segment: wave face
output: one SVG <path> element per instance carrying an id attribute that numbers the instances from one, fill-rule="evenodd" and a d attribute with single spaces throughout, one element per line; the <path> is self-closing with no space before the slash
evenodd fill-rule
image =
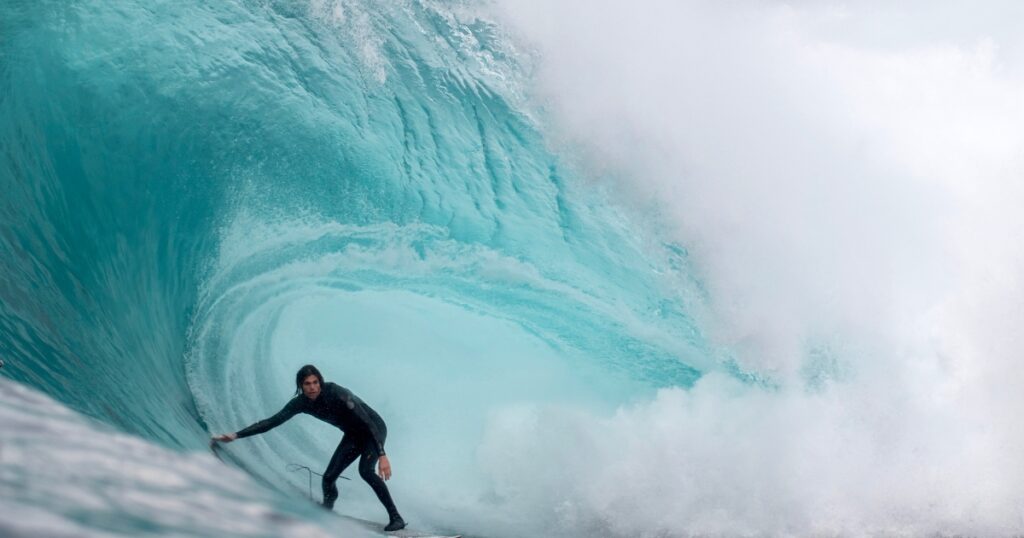
<path id="1" fill-rule="evenodd" d="M 409 520 L 492 535 L 515 535 L 550 524 L 558 513 L 525 514 L 502 508 L 517 494 L 479 451 L 496 423 L 546 407 L 602 414 L 663 387 L 690 387 L 715 362 L 690 313 L 701 292 L 688 275 L 686 251 L 658 239 L 644 219 L 626 214 L 554 155 L 522 101 L 524 69 L 500 29 L 458 3 L 422 1 L 383 6 L 370 2 L 68 2 L 15 0 L 0 7 L 0 232 L 0 350 L 4 376 L 49 395 L 61 405 L 147 440 L 146 448 L 123 442 L 104 454 L 68 437 L 115 435 L 89 420 L 61 429 L 65 411 L 39 414 L 55 434 L 6 439 L 20 449 L 4 476 L 7 507 L 33 506 L 39 526 L 9 527 L 13 533 L 135 533 L 146 530 L 188 534 L 301 534 L 288 517 L 304 517 L 330 527 L 289 500 L 307 493 L 307 476 L 286 472 L 286 462 L 323 467 L 339 437 L 336 430 L 299 418 L 268 435 L 230 445 L 227 455 L 265 495 L 215 489 L 202 476 L 220 471 L 199 460 L 180 463 L 173 451 L 202 449 L 210 432 L 234 430 L 274 412 L 291 396 L 294 371 L 307 361 L 317 364 L 329 379 L 351 388 L 385 417 L 396 476 L 392 489 Z M 42 445 L 66 449 L 46 453 L 63 463 L 98 460 L 94 473 L 74 474 L 83 495 L 64 495 L 40 509 L 38 482 L 59 481 L 61 475 L 14 472 L 46 464 L 27 455 Z M 179 469 L 157 501 L 133 505 L 87 494 L 116 474 L 137 499 L 158 469 Z M 201 517 L 169 522 L 166 513 L 189 514 L 196 494 L 206 495 L 233 525 L 218 527 Z M 342 492 L 349 513 L 383 517 L 361 483 Z M 5 387 L 6 425 L 38 396 Z M 283 515 L 256 530 L 246 502 Z"/>

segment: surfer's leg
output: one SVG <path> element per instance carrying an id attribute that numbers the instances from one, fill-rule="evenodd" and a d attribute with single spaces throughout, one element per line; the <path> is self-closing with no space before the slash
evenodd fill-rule
<path id="1" fill-rule="evenodd" d="M 359 474 L 370 486 L 387 511 L 391 522 L 389 528 L 401 521 L 401 525 L 387 530 L 396 530 L 406 526 L 400 515 L 395 505 L 384 480 L 375 472 L 376 466 L 379 459 L 379 454 L 373 443 L 367 443 L 363 445 L 363 451 L 359 466 Z"/>
<path id="2" fill-rule="evenodd" d="M 336 481 L 343 471 L 359 456 L 359 452 L 357 444 L 348 436 L 343 436 L 323 475 L 322 487 L 323 489 L 323 506 L 331 510 L 338 495 L 338 491 L 336 485 Z"/>

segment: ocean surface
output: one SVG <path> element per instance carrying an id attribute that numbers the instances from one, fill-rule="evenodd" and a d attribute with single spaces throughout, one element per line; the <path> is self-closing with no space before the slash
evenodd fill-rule
<path id="1" fill-rule="evenodd" d="M 863 354 L 917 366 L 925 363 L 826 329 L 802 340 L 790 370 L 741 358 L 760 345 L 716 326 L 716 313 L 744 311 L 743 293 L 723 310 L 706 278 L 717 266 L 697 258 L 668 213 L 642 196 L 632 198 L 620 168 L 599 166 L 556 123 L 535 87 L 538 54 L 484 6 L 463 1 L 195 0 L 1 0 L 0 5 L 0 478 L 0 536 L 377 536 L 371 530 L 318 508 L 319 484 L 301 465 L 322 473 L 341 432 L 306 415 L 211 454 L 209 436 L 240 429 L 279 410 L 294 394 L 294 373 L 308 362 L 370 404 L 388 423 L 393 496 L 411 528 L 481 537 L 1013 534 L 1024 530 L 1016 429 L 992 428 L 981 405 L 963 406 L 946 381 L 899 388 L 921 372 L 875 365 L 865 377 L 849 358 Z M 386 514 L 352 468 L 335 511 L 385 524 Z M 732 273 L 755 275 L 778 266 L 734 263 Z M 908 414 L 890 413 L 895 400 L 914 402 Z M 724 199 L 716 195 L 696 201 L 710 208 Z"/>

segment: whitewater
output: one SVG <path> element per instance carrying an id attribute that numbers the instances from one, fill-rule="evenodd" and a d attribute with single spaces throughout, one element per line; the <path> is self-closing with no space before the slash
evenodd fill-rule
<path id="1" fill-rule="evenodd" d="M 1024 534 L 1023 374 L 1024 232 L 1024 41 L 1018 35 L 1021 7 L 993 2 L 976 9 L 931 5 L 666 2 L 488 1 L 230 0 L 223 2 L 1 0 L 0 19 L 0 536 L 381 536 L 318 507 L 319 487 L 298 465 L 322 472 L 341 434 L 307 415 L 211 454 L 208 439 L 272 415 L 294 395 L 294 371 L 308 362 L 370 404 L 387 421 L 392 495 L 411 528 L 479 537 L 886 536 L 1010 536 Z M 385 524 L 387 516 L 352 467 L 339 483 L 338 513 Z"/>

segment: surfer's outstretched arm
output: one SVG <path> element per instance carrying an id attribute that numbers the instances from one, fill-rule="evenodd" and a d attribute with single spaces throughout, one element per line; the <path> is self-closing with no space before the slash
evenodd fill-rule
<path id="1" fill-rule="evenodd" d="M 230 442 L 236 439 L 243 438 L 264 433 L 280 425 L 299 413 L 301 402 L 299 399 L 303 396 L 298 396 L 287 403 L 283 409 L 274 415 L 266 419 L 257 422 L 237 432 L 224 434 L 212 438 L 216 441 L 225 442 Z"/>

